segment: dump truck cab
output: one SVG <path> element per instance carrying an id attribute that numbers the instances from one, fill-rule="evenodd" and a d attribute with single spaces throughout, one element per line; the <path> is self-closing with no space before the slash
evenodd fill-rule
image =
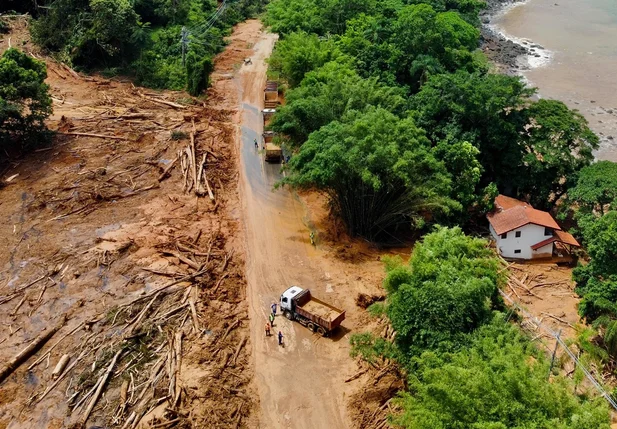
<path id="1" fill-rule="evenodd" d="M 285 291 L 284 291 L 280 298 L 280 306 L 282 311 L 285 312 L 285 310 L 289 311 L 293 311 L 293 304 L 292 299 L 304 290 L 298 286 L 292 286 Z"/>
<path id="2" fill-rule="evenodd" d="M 280 298 L 280 308 L 287 319 L 296 321 L 305 326 L 310 330 L 324 336 L 330 335 L 342 322 L 345 318 L 345 311 L 318 299 L 314 297 L 308 289 L 303 289 L 298 286 L 292 286 L 284 291 Z"/>

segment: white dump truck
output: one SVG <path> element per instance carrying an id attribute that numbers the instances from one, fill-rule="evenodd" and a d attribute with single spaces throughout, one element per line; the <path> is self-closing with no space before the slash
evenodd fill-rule
<path id="1" fill-rule="evenodd" d="M 280 296 L 280 308 L 284 315 L 290 320 L 294 320 L 305 326 L 312 331 L 324 336 L 328 335 L 340 325 L 345 318 L 345 311 L 337 308 L 314 297 L 308 289 L 303 289 L 298 286 L 291 286 Z"/>

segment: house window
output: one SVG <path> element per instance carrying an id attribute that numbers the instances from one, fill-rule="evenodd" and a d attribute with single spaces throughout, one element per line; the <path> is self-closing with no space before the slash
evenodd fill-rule
<path id="1" fill-rule="evenodd" d="M 516 231 L 515 233 L 515 237 L 517 238 L 521 237 L 521 231 Z"/>
<path id="2" fill-rule="evenodd" d="M 503 239 L 506 239 L 507 237 L 507 233 L 503 233 L 503 235 L 502 233 L 500 237 Z"/>
<path id="3" fill-rule="evenodd" d="M 546 227 L 545 230 L 544 235 L 547 236 L 552 236 L 553 234 L 553 229 L 551 228 Z"/>
<path id="4" fill-rule="evenodd" d="M 521 249 L 517 249 L 515 250 L 514 251 L 515 254 L 520 254 L 521 253 Z"/>

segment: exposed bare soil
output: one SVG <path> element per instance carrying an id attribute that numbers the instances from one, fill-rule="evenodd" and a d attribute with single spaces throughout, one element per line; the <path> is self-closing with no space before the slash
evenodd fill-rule
<path id="1" fill-rule="evenodd" d="M 227 99 L 228 79 L 220 75 L 239 62 L 245 41 L 232 36 L 228 50 L 216 64 L 218 73 L 204 103 L 183 93 L 137 88 L 127 82 L 80 75 L 42 55 L 29 43 L 25 22 L 18 22 L 0 44 L 2 52 L 10 44 L 29 51 L 48 63 L 48 80 L 54 100 L 54 113 L 48 127 L 59 132 L 51 147 L 42 149 L 15 163 L 3 179 L 16 175 L 0 192 L 0 218 L 6 220 L 0 230 L 0 267 L 0 321 L 4 327 L 0 360 L 5 363 L 48 327 L 59 325 L 60 329 L 41 349 L 0 385 L 0 427 L 16 428 L 81 426 L 101 381 L 103 388 L 86 423 L 112 427 L 256 427 L 258 399 L 251 386 L 253 371 L 245 298 L 244 251 L 238 194 L 235 89 L 230 95 L 229 109 L 219 101 Z M 185 165 L 192 131 L 194 135 L 196 169 L 203 162 L 205 180 L 199 180 L 199 197 L 191 180 L 193 169 Z M 71 358 L 57 385 L 51 372 L 64 353 Z M 204 190 L 209 185 L 214 200 Z M 169 178 L 160 176 L 169 167 Z"/>

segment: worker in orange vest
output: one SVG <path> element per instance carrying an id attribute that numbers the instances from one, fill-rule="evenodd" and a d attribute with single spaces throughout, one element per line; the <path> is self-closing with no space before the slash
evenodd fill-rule
<path id="1" fill-rule="evenodd" d="M 271 327 L 269 322 L 266 322 L 265 327 L 265 332 L 266 336 L 270 336 L 271 334 Z"/>

